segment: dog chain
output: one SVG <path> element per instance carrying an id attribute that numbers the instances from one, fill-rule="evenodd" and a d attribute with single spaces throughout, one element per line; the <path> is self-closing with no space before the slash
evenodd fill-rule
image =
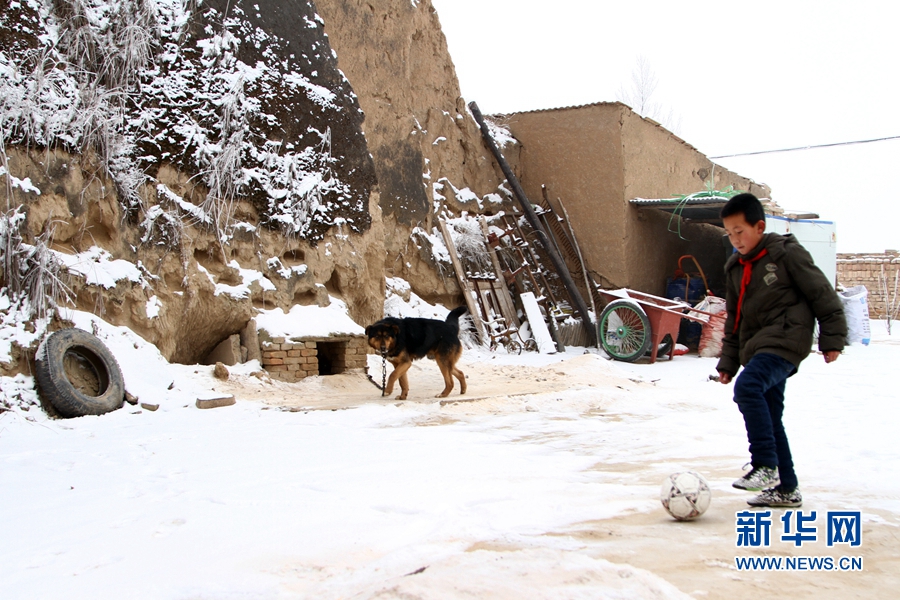
<path id="1" fill-rule="evenodd" d="M 386 359 L 387 353 L 385 352 L 381 352 L 382 360 L 382 383 L 380 387 L 370 374 L 367 374 L 368 379 L 379 389 L 382 391 L 382 396 L 386 395 L 385 394 L 386 382 Z"/>

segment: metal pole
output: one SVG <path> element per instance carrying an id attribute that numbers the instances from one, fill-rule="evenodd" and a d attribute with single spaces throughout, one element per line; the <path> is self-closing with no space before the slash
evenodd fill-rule
<path id="1" fill-rule="evenodd" d="M 552 246 L 532 206 L 514 173 L 493 140 L 489 129 L 477 105 L 473 100 L 468 106 L 481 129 L 482 135 L 488 147 L 493 153 L 523 210 L 526 218 L 539 237 L 574 304 L 576 309 L 582 317 L 582 321 L 592 345 L 596 344 L 596 332 L 590 318 L 590 314 L 584 300 L 571 277 L 567 266 Z M 547 316 L 553 318 L 551 314 Z"/>

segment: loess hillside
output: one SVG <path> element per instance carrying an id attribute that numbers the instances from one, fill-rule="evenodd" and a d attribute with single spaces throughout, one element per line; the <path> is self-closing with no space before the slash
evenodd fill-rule
<path id="1" fill-rule="evenodd" d="M 386 275 L 405 278 L 422 297 L 453 302 L 460 290 L 431 248 L 436 216 L 496 211 L 509 201 L 462 99 L 437 16 L 429 1 L 236 0 L 12 0 L 0 14 L 0 178 L 4 183 L 0 236 L 6 250 L 1 269 L 5 324 L 34 320 L 33 331 L 47 327 L 41 307 L 24 301 L 23 291 L 42 287 L 49 299 L 98 314 L 111 323 L 129 326 L 174 362 L 198 362 L 224 338 L 241 330 L 258 310 L 343 300 L 357 323 L 366 324 L 382 316 Z M 22 371 L 20 347 L 2 366 L 4 373 Z M 32 269 L 37 259 L 48 268 Z"/>

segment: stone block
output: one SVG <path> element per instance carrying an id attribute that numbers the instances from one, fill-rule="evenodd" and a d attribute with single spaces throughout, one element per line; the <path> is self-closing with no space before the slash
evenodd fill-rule
<path id="1" fill-rule="evenodd" d="M 218 361 L 215 365 L 213 373 L 216 378 L 223 380 L 228 380 L 230 374 L 228 370 L 224 364 Z"/>
<path id="2" fill-rule="evenodd" d="M 240 335 L 236 334 L 230 336 L 221 342 L 210 352 L 201 364 L 210 365 L 220 362 L 225 365 L 232 366 L 241 362 L 241 346 Z"/>
<path id="3" fill-rule="evenodd" d="M 213 395 L 200 397 L 196 401 L 197 408 L 204 409 L 214 408 L 233 405 L 236 403 L 234 396 L 222 394 L 220 395 Z"/>
<path id="4" fill-rule="evenodd" d="M 261 354 L 260 342 L 255 319 L 250 319 L 245 327 L 240 333 L 240 344 L 247 349 L 245 362 L 251 360 L 261 360 Z"/>

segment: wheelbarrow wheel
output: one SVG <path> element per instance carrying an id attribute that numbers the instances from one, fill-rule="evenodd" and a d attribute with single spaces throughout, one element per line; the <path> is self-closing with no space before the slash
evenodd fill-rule
<path id="1" fill-rule="evenodd" d="M 602 347 L 612 359 L 628 362 L 632 362 L 644 356 L 651 344 L 651 335 L 649 319 L 643 309 L 637 303 L 626 300 L 616 300 L 609 303 L 602 313 L 599 323 L 599 331 Z"/>

